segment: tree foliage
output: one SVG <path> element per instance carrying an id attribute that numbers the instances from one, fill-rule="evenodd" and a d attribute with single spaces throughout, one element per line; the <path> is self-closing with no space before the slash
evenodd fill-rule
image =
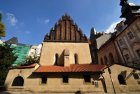
<path id="1" fill-rule="evenodd" d="M 2 14 L 0 12 L 0 37 L 4 37 L 5 35 L 5 27 L 2 21 Z"/>
<path id="2" fill-rule="evenodd" d="M 26 63 L 23 65 L 28 65 L 36 63 L 40 62 L 39 61 L 39 57 L 32 57 L 30 56 L 26 58 Z"/>
<path id="3" fill-rule="evenodd" d="M 3 85 L 8 72 L 8 69 L 16 59 L 16 57 L 13 52 L 14 48 L 9 48 L 12 46 L 9 44 L 5 44 L 7 43 L 0 45 L 0 85 Z"/>

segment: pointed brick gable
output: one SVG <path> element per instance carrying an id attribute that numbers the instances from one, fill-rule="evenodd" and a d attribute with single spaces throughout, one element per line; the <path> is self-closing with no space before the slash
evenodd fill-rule
<path id="1" fill-rule="evenodd" d="M 50 33 L 45 35 L 44 42 L 53 42 L 51 41 L 58 42 L 88 42 L 87 39 L 87 37 L 83 34 L 81 29 L 79 28 L 78 27 L 76 23 L 74 23 L 74 21 L 66 14 L 60 19 L 59 19 L 58 23 L 56 23 L 54 27 L 50 30 Z"/>

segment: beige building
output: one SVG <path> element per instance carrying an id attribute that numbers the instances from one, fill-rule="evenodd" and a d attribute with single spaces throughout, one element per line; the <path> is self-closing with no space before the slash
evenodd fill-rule
<path id="1" fill-rule="evenodd" d="M 122 93 L 120 94 L 124 93 L 129 94 L 138 94 L 140 93 L 139 89 L 140 91 L 140 71 L 138 70 L 127 67 L 120 65 L 114 64 L 108 68 L 112 71 L 111 72 L 111 75 L 108 71 L 108 69 L 107 67 L 104 71 L 105 72 L 102 77 L 105 79 L 106 89 L 107 87 L 107 92 L 114 92 L 115 90 L 116 94 Z M 114 90 L 113 88 L 114 85 Z"/>
<path id="2" fill-rule="evenodd" d="M 7 90 L 24 92 L 26 91 L 36 93 L 42 92 L 47 93 L 65 93 L 80 94 L 80 92 L 85 94 L 92 93 L 90 94 L 97 93 L 115 93 L 119 94 L 126 93 L 130 93 L 130 94 L 134 92 L 138 94 L 140 93 L 140 71 L 138 70 L 127 67 L 120 65 L 114 64 L 111 62 L 119 62 L 118 59 L 120 55 L 121 61 L 126 60 L 130 61 L 139 59 L 139 24 L 139 17 L 134 20 L 130 23 L 126 21 L 130 25 L 127 25 L 124 30 L 119 32 L 115 38 L 113 36 L 113 41 L 109 41 L 105 42 L 105 45 L 102 45 L 100 50 L 100 56 L 98 56 L 99 60 L 94 60 L 97 58 L 97 44 L 95 36 L 95 32 L 94 28 L 91 29 L 91 33 L 90 40 L 86 37 L 74 22 L 68 15 L 64 15 L 55 25 L 50 31 L 50 33 L 45 35 L 44 42 L 43 40 L 39 63 L 26 66 L 21 66 L 14 68 L 10 69 L 6 79 L 5 84 Z M 122 7 L 129 6 L 126 0 L 121 0 Z M 126 45 L 125 49 L 128 49 L 128 51 L 122 51 L 119 49 L 123 49 L 123 43 Z M 133 58 L 127 57 L 127 55 L 129 50 L 129 55 L 132 55 Z M 124 39 L 121 45 L 117 45 L 120 43 L 120 39 Z M 132 27 L 135 32 L 131 32 Z M 123 59 L 124 55 L 128 58 Z M 122 17 L 126 15 L 123 13 Z M 120 54 L 124 52 L 126 54 Z M 108 67 L 105 65 L 109 65 Z M 115 49 L 113 48 L 118 47 Z M 118 56 L 117 54 L 118 51 Z"/>
<path id="3" fill-rule="evenodd" d="M 116 92 L 127 92 L 140 91 L 139 80 L 139 74 L 140 72 L 137 70 L 133 70 L 133 69 L 118 65 L 114 65 L 110 66 L 111 72 L 109 76 L 108 69 L 105 65 L 95 64 L 92 61 L 89 43 L 85 35 L 82 34 L 81 29 L 78 29 L 77 25 L 75 25 L 73 21 L 68 15 L 64 15 L 58 22 L 52 30 L 51 28 L 50 34 L 46 34 L 43 44 L 40 59 L 39 64 L 34 64 L 26 66 L 22 66 L 10 69 L 5 82 L 5 85 L 8 90 L 15 91 L 20 91 L 26 92 L 24 91 L 33 92 L 62 93 L 77 93 L 81 92 L 85 94 L 88 93 L 105 93 Z M 133 74 L 136 73 L 138 79 L 134 79 Z M 125 75 L 121 73 L 125 72 Z M 111 80 L 109 79 L 113 79 L 113 83 Z M 115 89 L 112 88 L 114 85 Z"/>
<path id="4" fill-rule="evenodd" d="M 98 82 L 99 78 L 100 80 L 100 76 L 103 72 L 104 67 L 105 69 L 105 65 L 97 65 L 93 64 L 91 56 L 90 49 L 87 37 L 86 37 L 78 27 L 68 15 L 64 15 L 52 29 L 51 29 L 49 34 L 46 34 L 41 51 L 41 54 L 39 64 L 35 64 L 27 66 L 22 66 L 15 68 L 11 68 L 6 79 L 5 84 L 6 85 L 8 90 L 24 90 L 36 92 L 61 92 L 59 93 L 66 92 L 78 92 L 79 90 L 83 92 L 104 92 L 102 85 L 100 85 L 96 88 L 95 82 L 97 82 L 101 84 L 101 81 Z"/>

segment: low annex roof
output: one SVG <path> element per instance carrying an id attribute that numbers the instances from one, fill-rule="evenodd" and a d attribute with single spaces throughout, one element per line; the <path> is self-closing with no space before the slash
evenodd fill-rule
<path id="1" fill-rule="evenodd" d="M 53 66 L 55 65 L 49 66 L 40 66 L 36 71 L 35 69 L 35 73 L 39 73 L 50 72 L 99 72 L 103 71 L 103 70 L 106 66 L 105 65 L 101 65 L 89 64 L 72 64 L 69 66 L 55 66 L 57 65 Z"/>
<path id="2" fill-rule="evenodd" d="M 10 69 L 23 69 L 30 68 L 34 68 L 36 66 L 35 62 L 34 64 L 21 66 L 10 67 Z"/>

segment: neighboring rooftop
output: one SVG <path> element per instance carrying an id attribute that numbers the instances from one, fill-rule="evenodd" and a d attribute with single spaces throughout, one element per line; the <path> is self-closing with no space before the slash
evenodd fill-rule
<path id="1" fill-rule="evenodd" d="M 97 47 L 98 49 L 107 41 L 111 38 L 111 34 L 110 33 L 108 34 L 104 33 L 103 35 L 96 39 L 97 41 Z"/>
<path id="2" fill-rule="evenodd" d="M 17 44 L 18 42 L 18 41 L 17 37 L 12 37 L 12 38 L 6 41 L 5 42 L 5 43 L 12 44 Z"/>

